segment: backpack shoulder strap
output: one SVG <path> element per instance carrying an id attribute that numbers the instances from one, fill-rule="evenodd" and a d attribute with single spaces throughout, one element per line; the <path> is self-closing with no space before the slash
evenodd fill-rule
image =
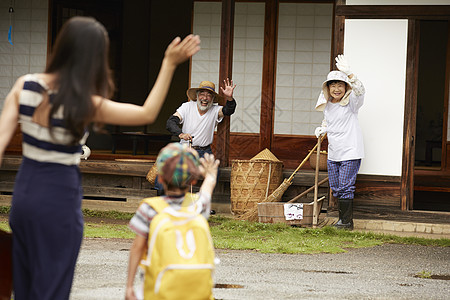
<path id="1" fill-rule="evenodd" d="M 194 212 L 198 214 L 200 214 L 202 210 L 202 205 L 198 203 L 199 198 L 199 194 L 187 193 L 186 194 L 182 204 L 182 209 L 185 211 Z"/>
<path id="2" fill-rule="evenodd" d="M 169 204 L 165 201 L 164 201 L 162 197 L 150 197 L 142 200 L 142 202 L 144 202 L 148 204 L 150 206 L 158 213 L 162 212 L 165 208 L 169 206 Z"/>
<path id="3" fill-rule="evenodd" d="M 200 195 L 191 193 L 186 193 L 183 201 L 182 206 L 185 207 L 192 205 L 198 201 Z"/>

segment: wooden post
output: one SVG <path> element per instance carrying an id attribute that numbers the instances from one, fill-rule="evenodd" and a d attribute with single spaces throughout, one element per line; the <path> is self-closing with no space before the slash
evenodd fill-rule
<path id="1" fill-rule="evenodd" d="M 318 196 L 318 187 L 319 169 L 320 155 L 321 141 L 321 137 L 319 136 L 317 144 L 317 150 L 316 148 L 317 153 L 316 156 L 315 177 L 314 195 L 313 214 L 313 220 L 312 222 L 313 228 L 316 228 L 318 223 L 318 216 L 320 212 L 318 212 L 318 202 L 317 204 Z"/>
<path id="2" fill-rule="evenodd" d="M 277 32 L 278 0 L 266 0 L 265 11 L 264 42 L 263 59 L 262 86 L 261 101 L 260 124 L 259 146 L 260 150 L 266 148 L 271 149 L 272 143 L 273 133 L 275 92 L 274 79 L 276 75 L 276 58 L 277 36 Z"/>
<path id="3" fill-rule="evenodd" d="M 224 80 L 232 77 L 233 47 L 234 16 L 235 4 L 235 0 L 222 0 L 222 7 L 221 32 L 219 72 L 219 80 L 217 88 L 218 92 L 222 94 L 220 88 L 223 84 Z M 222 122 L 218 124 L 216 140 L 216 156 L 220 161 L 220 166 L 224 167 L 228 166 L 230 137 L 230 116 L 225 116 Z M 224 101 L 223 103 L 218 103 L 221 105 L 225 105 Z"/>
<path id="4" fill-rule="evenodd" d="M 415 20 L 408 20 L 408 35 L 407 58 L 406 80 L 405 103 L 404 122 L 403 143 L 402 166 L 401 189 L 401 210 L 413 209 L 414 181 L 414 174 L 415 142 L 414 138 L 416 134 L 416 113 L 417 107 L 418 73 L 419 33 L 419 21 Z"/>
<path id="5" fill-rule="evenodd" d="M 344 46 L 344 38 L 345 20 L 345 16 L 337 15 L 335 15 L 333 32 L 332 43 L 332 55 L 330 63 L 330 70 L 336 69 L 335 68 L 335 57 L 339 54 L 343 54 Z M 336 6 L 344 6 L 347 2 L 344 0 L 336 0 Z"/>

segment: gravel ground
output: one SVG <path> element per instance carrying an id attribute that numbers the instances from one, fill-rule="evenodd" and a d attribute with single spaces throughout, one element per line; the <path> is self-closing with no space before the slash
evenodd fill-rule
<path id="1" fill-rule="evenodd" d="M 276 254 L 264 254 L 247 251 L 238 251 L 216 250 L 216 255 L 221 261 L 215 271 L 215 283 L 225 288 L 214 288 L 215 299 L 394 299 L 448 299 L 450 294 L 450 248 L 388 244 L 380 246 L 360 249 L 352 249 L 345 253 L 337 254 L 294 255 Z M 124 299 L 124 291 L 129 250 L 131 244 L 131 240 L 85 239 L 79 256 L 71 298 L 72 300 L 107 299 Z M 444 277 L 444 279 L 427 279 L 414 277 L 421 272 L 426 272 Z"/>

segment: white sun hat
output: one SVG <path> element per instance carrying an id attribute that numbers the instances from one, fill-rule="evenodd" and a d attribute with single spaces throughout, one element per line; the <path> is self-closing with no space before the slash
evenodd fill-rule
<path id="1" fill-rule="evenodd" d="M 347 105 L 349 101 L 349 96 L 352 90 L 351 84 L 347 75 L 340 71 L 332 71 L 327 75 L 327 79 L 323 82 L 322 87 L 322 91 L 317 101 L 315 109 L 318 111 L 323 111 L 327 102 L 331 98 L 327 84 L 328 82 L 333 81 L 342 81 L 347 84 L 346 88 L 346 92 L 342 99 L 339 103 L 343 106 Z"/>

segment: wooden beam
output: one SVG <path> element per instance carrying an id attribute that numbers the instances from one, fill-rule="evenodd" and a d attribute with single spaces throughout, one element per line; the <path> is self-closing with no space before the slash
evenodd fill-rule
<path id="1" fill-rule="evenodd" d="M 140 176 L 145 177 L 147 173 L 153 164 L 154 163 L 149 160 L 144 159 L 140 160 L 141 159 L 119 161 L 103 160 L 81 160 L 79 167 L 82 173 L 99 174 L 103 174 L 127 176 Z M 4 156 L 1 167 L 0 166 L 0 171 L 17 171 L 22 163 L 22 156 L 11 156 L 7 155 L 9 156 Z"/>
<path id="2" fill-rule="evenodd" d="M 450 188 L 446 187 L 442 187 L 424 186 L 415 186 L 414 189 L 416 191 L 426 191 L 437 192 L 450 193 Z"/>
<path id="3" fill-rule="evenodd" d="M 228 78 L 232 79 L 233 48 L 234 17 L 235 4 L 235 0 L 223 0 L 222 3 L 221 36 L 220 49 L 219 76 L 219 81 L 217 89 L 222 93 L 219 86 L 223 86 L 223 81 Z M 230 116 L 225 116 L 223 120 L 219 125 L 217 129 L 217 137 L 215 155 L 221 161 L 220 166 L 228 166 L 230 137 Z M 223 103 L 218 103 L 221 105 L 225 105 L 224 101 Z"/>
<path id="4" fill-rule="evenodd" d="M 344 48 L 345 16 L 337 16 L 335 13 L 333 30 L 332 45 L 332 51 L 331 55 L 332 55 L 330 62 L 330 70 L 334 70 L 335 62 L 334 58 L 339 54 L 343 54 Z M 341 5 L 345 5 L 345 0 L 337 0 L 335 10 L 337 6 Z"/>
<path id="5" fill-rule="evenodd" d="M 261 99 L 260 132 L 259 145 L 259 150 L 266 148 L 271 149 L 272 144 L 274 117 L 275 93 L 276 59 L 277 41 L 278 6 L 279 0 L 266 0 L 265 11 L 264 39 L 263 60 L 262 84 Z"/>
<path id="6" fill-rule="evenodd" d="M 401 199 L 401 210 L 405 210 L 412 209 L 414 190 L 414 172 L 415 150 L 416 119 L 417 101 L 418 73 L 418 63 L 420 31 L 419 30 L 419 21 L 415 20 L 409 20 L 408 25 L 407 59 L 406 70 L 406 84 L 405 99 L 404 122 L 403 144 L 402 165 Z"/>
<path id="7" fill-rule="evenodd" d="M 417 189 L 417 186 L 422 186 L 433 187 L 437 188 L 441 187 L 450 188 L 450 173 L 446 172 L 446 173 L 439 170 L 434 171 L 426 170 L 428 169 L 423 170 L 415 170 L 414 175 L 414 181 L 415 189 Z"/>
<path id="8" fill-rule="evenodd" d="M 437 18 L 450 19 L 450 5 L 336 5 L 335 16 L 345 16 L 345 18 L 361 18 L 368 19 L 372 18 L 381 19 L 385 18 L 389 19 L 402 18 Z"/>

